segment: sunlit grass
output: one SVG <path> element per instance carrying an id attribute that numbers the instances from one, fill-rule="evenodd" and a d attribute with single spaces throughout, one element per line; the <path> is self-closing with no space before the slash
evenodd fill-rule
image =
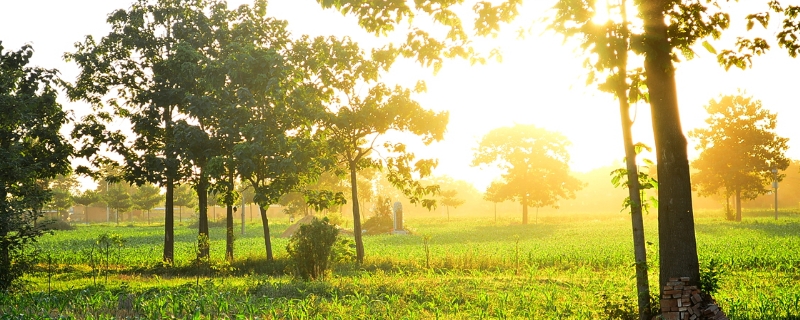
<path id="1" fill-rule="evenodd" d="M 168 269 L 160 265 L 163 226 L 80 226 L 76 231 L 62 231 L 42 239 L 41 250 L 52 257 L 49 263 L 39 263 L 38 272 L 28 277 L 28 292 L 0 296 L 0 314 L 19 314 L 21 318 L 60 316 L 87 319 L 122 317 L 157 318 L 451 318 L 560 318 L 589 319 L 604 318 L 605 299 L 615 299 L 633 306 L 635 291 L 630 224 L 625 213 L 562 219 L 543 215 L 537 224 L 521 225 L 511 220 L 465 219 L 448 222 L 443 219 L 410 219 L 405 222 L 415 230 L 408 236 L 388 235 L 364 237 L 367 256 L 364 265 L 340 264 L 324 282 L 299 282 L 288 275 L 285 247 L 287 239 L 272 238 L 277 262 L 266 263 L 260 225 L 248 224 L 245 236 L 237 235 L 236 250 L 237 261 L 230 267 L 202 270 L 191 267 L 197 231 L 186 226 L 176 227 L 176 266 Z M 742 223 L 724 221 L 719 213 L 699 213 L 696 228 L 701 264 L 715 258 L 725 269 L 716 298 L 732 319 L 796 319 L 800 315 L 800 216 L 786 213 L 776 222 L 768 214 L 747 212 Z M 110 271 L 91 267 L 88 252 L 95 238 L 105 232 L 118 233 L 128 240 L 124 247 L 112 250 Z M 654 213 L 644 219 L 650 264 L 657 267 L 657 221 Z M 220 261 L 224 253 L 224 228 L 212 228 L 212 265 L 226 265 Z M 288 225 L 284 223 L 272 223 L 272 235 L 279 235 Z M 657 268 L 650 269 L 651 290 L 657 291 Z M 431 256 L 427 268 L 423 238 L 428 237 Z"/>

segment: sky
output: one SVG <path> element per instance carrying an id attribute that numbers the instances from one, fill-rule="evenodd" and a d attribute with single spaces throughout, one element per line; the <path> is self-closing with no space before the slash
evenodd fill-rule
<path id="1" fill-rule="evenodd" d="M 496 38 L 478 41 L 486 49 L 497 46 L 503 51 L 503 61 L 476 66 L 460 60 L 446 61 L 441 71 L 436 74 L 429 68 L 423 68 L 411 61 L 401 61 L 383 78 L 386 82 L 412 86 L 418 80 L 426 80 L 428 91 L 415 97 L 426 108 L 450 112 L 450 121 L 444 141 L 429 146 L 413 145 L 417 157 L 436 157 L 440 161 L 435 172 L 471 182 L 481 191 L 499 174 L 495 169 L 471 167 L 472 154 L 480 138 L 494 128 L 516 124 L 532 124 L 564 134 L 570 141 L 571 168 L 576 171 L 586 171 L 619 163 L 623 156 L 618 104 L 612 96 L 586 86 L 582 58 L 572 45 L 564 44 L 560 36 L 543 31 L 543 24 L 530 23 L 547 15 L 548 1 L 537 1 L 536 7 L 523 9 L 520 25 L 510 27 Z M 775 45 L 767 55 L 755 58 L 754 69 L 726 71 L 716 63 L 716 57 L 698 46 L 696 59 L 678 63 L 676 76 L 683 132 L 703 126 L 707 115 L 703 106 L 721 94 L 735 94 L 741 90 L 761 101 L 766 109 L 778 114 L 777 134 L 789 138 L 788 157 L 800 160 L 800 126 L 794 125 L 800 117 L 800 99 L 796 98 L 800 76 L 800 59 L 792 59 Z M 132 0 L 30 0 L 24 1 L 0 0 L 0 40 L 6 50 L 16 50 L 25 43 L 31 44 L 35 51 L 32 63 L 42 67 L 59 69 L 64 80 L 74 80 L 78 72 L 77 67 L 62 60 L 63 53 L 74 50 L 74 44 L 90 34 L 98 38 L 110 31 L 104 19 L 115 9 L 128 8 Z M 288 21 L 293 36 L 348 36 L 365 47 L 379 46 L 389 40 L 378 39 L 360 29 L 354 19 L 330 10 L 324 10 L 313 0 L 271 0 L 268 7 L 268 15 Z M 753 1 L 733 9 L 731 32 L 712 44 L 718 49 L 729 48 L 744 28 L 743 13 L 759 9 Z M 634 140 L 653 146 L 648 105 L 635 105 Z M 70 102 L 62 96 L 60 102 L 78 116 L 88 113 L 88 106 L 79 102 Z M 533 32 L 523 40 L 517 39 L 514 29 L 519 26 L 532 26 Z M 764 37 L 774 39 L 775 30 L 756 30 Z M 689 153 L 690 160 L 698 155 L 690 138 Z M 245 0 L 230 0 L 230 7 L 249 2 Z"/>

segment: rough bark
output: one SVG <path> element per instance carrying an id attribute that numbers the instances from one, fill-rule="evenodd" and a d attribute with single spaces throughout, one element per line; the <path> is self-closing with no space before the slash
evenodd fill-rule
<path id="1" fill-rule="evenodd" d="M 357 194 L 357 180 L 356 163 L 352 161 L 349 166 L 350 168 L 351 190 L 351 194 L 353 206 L 353 214 L 354 222 L 353 220 L 355 243 L 356 241 L 356 258 L 358 264 L 362 264 L 364 257 L 364 250 L 362 236 L 360 213 L 359 204 Z"/>
<path id="2" fill-rule="evenodd" d="M 267 215 L 267 209 L 264 207 L 259 205 L 262 222 L 264 236 L 264 240 L 266 253 L 266 257 L 268 261 L 273 261 L 273 254 L 271 246 L 271 241 L 270 234 L 269 223 Z"/>
<path id="3" fill-rule="evenodd" d="M 689 277 L 691 285 L 699 285 L 699 269 L 693 215 L 689 169 L 686 147 L 687 143 L 680 124 L 676 87 L 671 55 L 671 48 L 667 34 L 664 11 L 665 1 L 643 1 L 640 6 L 644 22 L 645 62 L 646 84 L 649 90 L 652 120 L 657 158 L 657 173 L 659 181 L 658 195 L 659 199 L 658 217 L 659 235 L 660 279 L 659 288 L 663 288 L 670 277 Z"/>

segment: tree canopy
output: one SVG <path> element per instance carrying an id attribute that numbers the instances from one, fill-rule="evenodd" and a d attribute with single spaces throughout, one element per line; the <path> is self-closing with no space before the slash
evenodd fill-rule
<path id="1" fill-rule="evenodd" d="M 315 78 L 326 84 L 327 98 L 322 100 L 327 112 L 322 119 L 321 125 L 325 131 L 327 142 L 340 161 L 349 171 L 356 247 L 356 258 L 359 263 L 363 261 L 364 253 L 361 231 L 361 220 L 357 172 L 368 167 L 387 169 L 387 179 L 413 202 L 430 209 L 436 201 L 425 197 L 437 192 L 436 186 L 421 186 L 419 178 L 429 175 L 437 162 L 431 159 L 415 159 L 415 155 L 408 150 L 405 144 L 386 141 L 381 144 L 376 141 L 389 132 L 404 132 L 419 136 L 425 145 L 443 139 L 449 116 L 448 112 L 437 112 L 424 108 L 412 98 L 412 90 L 399 86 L 391 87 L 380 81 L 381 71 L 386 68 L 386 61 L 368 58 L 358 45 L 348 39 L 316 38 L 305 46 L 326 54 L 317 53 L 319 68 L 311 70 Z M 424 90 L 424 83 L 418 83 L 414 91 L 418 92 Z M 331 77 L 334 73 L 341 76 Z"/>
<path id="2" fill-rule="evenodd" d="M 557 200 L 567 198 L 574 198 L 575 191 L 582 189 L 582 183 L 571 175 L 568 164 L 569 156 L 566 148 L 570 143 L 563 135 L 530 125 L 517 124 L 513 126 L 497 128 L 491 131 L 482 138 L 477 148 L 472 162 L 473 166 L 494 165 L 503 171 L 501 180 L 494 181 L 487 190 L 492 199 L 518 201 L 523 207 L 523 225 L 528 223 L 527 207 L 532 206 L 537 208 L 547 206 L 557 207 Z"/>
<path id="3" fill-rule="evenodd" d="M 728 199 L 733 195 L 736 212 L 733 218 L 737 221 L 741 221 L 741 199 L 753 199 L 770 191 L 767 187 L 773 180 L 773 170 L 784 171 L 789 165 L 789 159 L 785 157 L 788 139 L 778 136 L 776 132 L 777 116 L 762 107 L 761 101 L 740 94 L 721 96 L 710 101 L 705 107 L 709 115 L 706 121 L 708 127 L 692 130 L 688 135 L 698 141 L 697 149 L 702 152 L 692 164 L 698 171 L 693 176 L 694 183 L 701 195 L 711 195 L 722 193 L 728 204 Z M 776 180 L 780 181 L 785 175 L 778 175 Z"/>
<path id="4" fill-rule="evenodd" d="M 35 242 L 44 232 L 41 228 L 37 228 L 34 223 L 42 214 L 42 209 L 52 196 L 44 182 L 59 175 L 67 175 L 70 171 L 69 159 L 74 149 L 58 131 L 69 121 L 68 116 L 56 99 L 57 93 L 55 86 L 58 81 L 57 71 L 28 66 L 34 50 L 27 44 L 17 51 L 5 51 L 0 41 L 0 115 L 0 159 L 0 243 L 0 291 L 6 290 L 27 270 L 24 266 L 30 261 L 23 250 L 25 246 Z"/>

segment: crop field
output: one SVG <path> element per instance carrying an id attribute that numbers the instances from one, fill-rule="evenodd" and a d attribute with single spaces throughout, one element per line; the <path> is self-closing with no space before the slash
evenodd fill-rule
<path id="1" fill-rule="evenodd" d="M 538 319 L 628 319 L 635 315 L 635 285 L 630 221 L 622 213 L 571 218 L 544 217 L 535 224 L 520 225 L 508 220 L 477 220 L 410 219 L 405 222 L 415 231 L 410 235 L 365 236 L 366 259 L 364 264 L 339 263 L 324 280 L 307 282 L 294 279 L 288 270 L 285 249 L 288 239 L 272 237 L 277 261 L 266 263 L 260 224 L 248 224 L 245 235 L 240 235 L 238 225 L 234 264 L 224 263 L 224 228 L 214 227 L 211 234 L 212 262 L 204 268 L 194 265 L 196 230 L 186 226 L 176 226 L 176 266 L 168 267 L 160 265 L 164 226 L 77 225 L 77 230 L 58 232 L 39 241 L 40 259 L 36 272 L 26 277 L 26 290 L 0 296 L 0 319 L 62 318 L 89 319 L 135 318 L 250 319 L 260 318 L 321 319 L 416 319 L 515 318 Z M 697 217 L 698 252 L 704 268 L 713 259 L 721 273 L 715 298 L 731 319 L 800 319 L 800 215 L 785 212 L 777 222 L 765 214 L 747 213 L 741 223 L 725 221 L 710 214 Z M 654 213 L 645 219 L 651 289 L 657 293 L 657 229 Z M 103 251 L 94 242 L 103 233 L 117 234 L 125 242 Z M 279 220 L 270 226 L 274 237 L 288 228 L 288 222 Z"/>

